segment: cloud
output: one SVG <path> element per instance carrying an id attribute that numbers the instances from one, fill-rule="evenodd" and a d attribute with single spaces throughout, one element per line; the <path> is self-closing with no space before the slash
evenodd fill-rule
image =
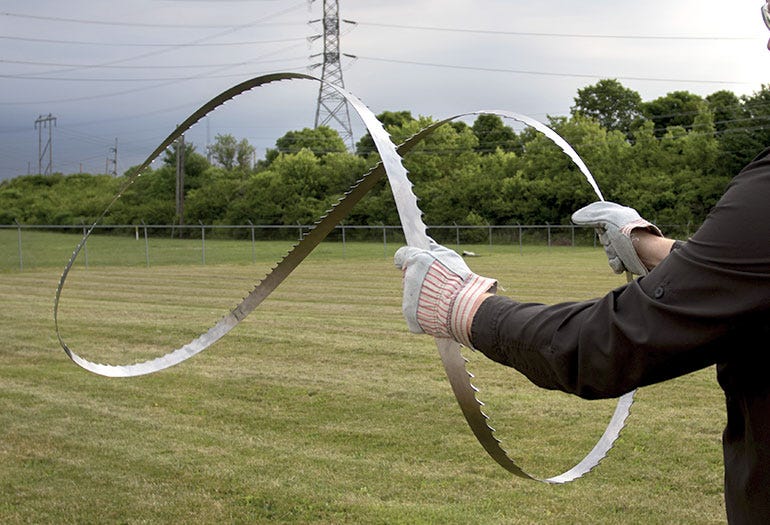
<path id="1" fill-rule="evenodd" d="M 344 84 L 376 113 L 392 109 L 440 118 L 471 110 L 502 109 L 529 114 L 536 118 L 567 113 L 577 90 L 602 78 L 616 78 L 648 100 L 677 89 L 705 95 L 723 88 L 742 94 L 759 90 L 770 61 L 765 45 L 767 36 L 756 6 L 715 1 L 617 3 L 606 0 L 543 3 L 506 0 L 442 2 L 429 0 L 340 2 L 340 17 L 358 24 L 342 23 L 341 51 L 359 58 L 342 58 Z M 252 76 L 272 71 L 308 71 L 309 65 L 320 60 L 322 39 L 306 40 L 321 31 L 320 23 L 322 2 L 172 0 L 105 2 L 36 0 L 0 14 L 3 55 L 0 66 L 3 96 L 0 102 L 0 179 L 37 171 L 38 135 L 33 124 L 38 116 L 50 113 L 58 118 L 53 135 L 55 172 L 102 172 L 117 137 L 119 172 L 139 163 L 184 118 L 217 93 Z M 261 154 L 287 131 L 313 126 L 318 86 L 290 84 L 263 88 L 220 109 L 193 130 L 188 138 L 202 151 L 215 134 L 228 133 L 249 140 Z M 361 126 L 354 122 L 354 134 L 360 137 Z"/>

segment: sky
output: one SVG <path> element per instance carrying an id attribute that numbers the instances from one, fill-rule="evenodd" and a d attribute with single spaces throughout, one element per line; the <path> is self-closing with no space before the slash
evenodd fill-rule
<path id="1" fill-rule="evenodd" d="M 598 0 L 534 2 L 530 0 L 339 0 L 340 36 L 344 86 L 376 113 L 405 110 L 438 119 L 480 110 L 506 110 L 544 121 L 550 116 L 568 115 L 578 90 L 607 78 L 614 78 L 649 101 L 679 89 L 705 96 L 721 89 L 748 96 L 770 82 L 770 53 L 766 47 L 769 34 L 760 17 L 761 0 L 645 0 L 634 2 Z M 46 170 L 50 159 L 53 173 L 121 173 L 143 161 L 189 114 L 222 91 L 249 78 L 274 72 L 299 72 L 321 77 L 323 1 L 293 0 L 33 0 L 0 2 L 0 180 Z M 295 80 L 261 87 L 239 97 L 210 114 L 185 135 L 200 154 L 221 134 L 250 141 L 259 159 L 287 131 L 314 127 L 319 83 Z M 350 112 L 354 141 L 365 132 L 358 116 Z"/>

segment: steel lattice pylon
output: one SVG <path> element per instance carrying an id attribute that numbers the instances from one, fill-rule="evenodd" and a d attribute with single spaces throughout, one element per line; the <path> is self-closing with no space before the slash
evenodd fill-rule
<path id="1" fill-rule="evenodd" d="M 338 0 L 323 0 L 323 42 L 324 46 L 321 79 L 322 81 L 319 90 L 315 119 L 315 127 L 326 125 L 336 128 L 344 142 L 353 148 L 353 137 L 347 100 L 337 91 L 327 84 L 333 84 L 344 88 L 342 69 L 340 61 L 339 38 L 339 9 Z"/>

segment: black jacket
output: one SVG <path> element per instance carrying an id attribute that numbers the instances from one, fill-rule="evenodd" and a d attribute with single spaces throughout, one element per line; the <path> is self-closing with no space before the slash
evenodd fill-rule
<path id="1" fill-rule="evenodd" d="M 498 295 L 485 300 L 474 318 L 471 339 L 474 347 L 492 359 L 521 371 L 535 384 L 589 398 L 613 398 L 641 386 L 655 383 L 716 364 L 718 380 L 726 395 L 727 425 L 723 435 L 725 470 L 725 495 L 728 519 L 732 523 L 770 523 L 770 305 L 770 149 L 766 150 L 731 181 L 726 192 L 691 239 L 672 253 L 650 273 L 596 300 L 553 305 L 525 304 Z"/>

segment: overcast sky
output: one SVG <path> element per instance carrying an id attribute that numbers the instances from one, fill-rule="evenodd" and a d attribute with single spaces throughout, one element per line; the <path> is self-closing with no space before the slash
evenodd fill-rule
<path id="1" fill-rule="evenodd" d="M 765 47 L 769 35 L 760 18 L 760 0 L 641 0 L 636 2 L 601 0 L 535 2 L 531 0 L 340 0 L 341 52 L 358 58 L 343 57 L 344 84 L 375 112 L 404 110 L 438 119 L 474 110 L 497 109 L 523 113 L 542 121 L 549 115 L 568 115 L 578 89 L 612 77 L 649 100 L 680 89 L 704 96 L 724 88 L 740 95 L 754 93 L 770 81 L 770 54 Z M 210 98 L 243 80 L 269 72 L 291 71 L 321 75 L 320 68 L 312 69 L 322 51 L 321 28 L 322 0 L 125 0 L 48 0 L 0 1 L 0 179 L 38 172 L 40 137 L 34 121 L 49 114 L 56 119 L 52 132 L 54 172 L 107 172 L 117 139 L 117 172 L 140 163 L 182 120 Z M 185 136 L 201 154 L 217 134 L 231 134 L 254 145 L 260 158 L 286 131 L 313 127 L 319 84 L 305 80 L 261 87 L 215 111 Z M 356 141 L 362 133 L 358 119 L 350 114 Z M 43 147 L 48 142 L 48 128 L 43 128 Z"/>

